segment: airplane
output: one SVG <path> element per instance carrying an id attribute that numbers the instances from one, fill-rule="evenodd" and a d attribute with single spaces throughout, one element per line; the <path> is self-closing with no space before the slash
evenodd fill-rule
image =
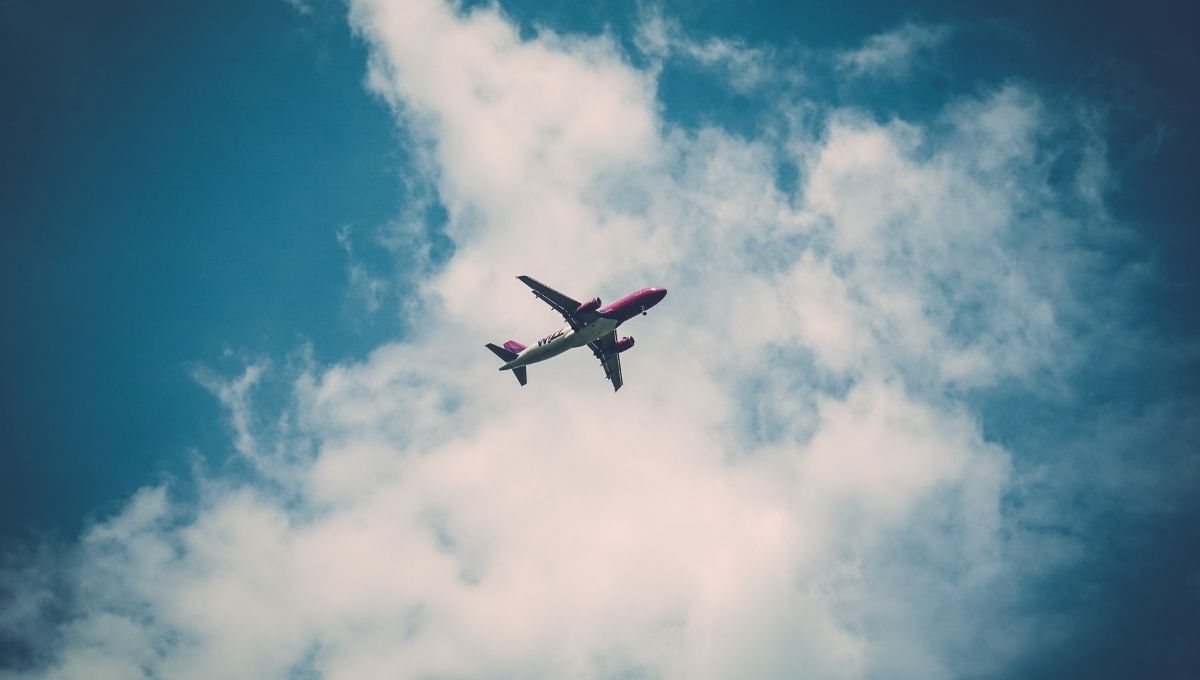
<path id="1" fill-rule="evenodd" d="M 575 347 L 587 346 L 600 361 L 608 379 L 617 391 L 624 384 L 618 355 L 635 345 L 632 337 L 617 338 L 616 327 L 639 314 L 643 315 L 666 296 L 667 290 L 663 288 L 647 288 L 636 291 L 602 308 L 600 298 L 596 297 L 582 303 L 528 276 L 523 275 L 516 277 L 532 289 L 533 294 L 562 315 L 567 324 L 529 347 L 511 339 L 500 346 L 488 342 L 485 346 L 506 363 L 498 370 L 512 370 L 521 386 L 527 385 L 527 365 L 549 359 Z"/>

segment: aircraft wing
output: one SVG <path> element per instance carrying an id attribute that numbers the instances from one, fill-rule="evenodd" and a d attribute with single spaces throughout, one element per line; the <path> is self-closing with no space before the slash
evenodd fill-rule
<path id="1" fill-rule="evenodd" d="M 610 347 L 617 342 L 616 332 L 615 330 L 603 338 L 588 345 L 596 357 L 600 360 L 607 379 L 611 381 L 616 392 L 623 384 L 623 379 L 620 361 L 618 353 L 606 351 L 605 347 Z"/>
<path id="2" fill-rule="evenodd" d="M 523 275 L 516 277 L 531 288 L 535 296 L 542 300 L 561 314 L 566 321 L 573 329 L 577 329 L 587 321 L 579 318 L 575 311 L 581 304 L 572 298 L 528 276 Z"/>

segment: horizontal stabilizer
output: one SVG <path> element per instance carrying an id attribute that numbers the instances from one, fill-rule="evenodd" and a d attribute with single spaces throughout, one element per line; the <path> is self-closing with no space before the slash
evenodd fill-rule
<path id="1" fill-rule="evenodd" d="M 488 343 L 484 345 L 498 357 L 506 362 L 511 361 L 517 357 L 517 353 L 507 348 L 498 346 L 492 343 Z"/>
<path id="2" fill-rule="evenodd" d="M 513 369 L 513 373 L 516 377 L 521 386 L 525 386 L 527 382 L 527 372 L 526 367 L 522 366 Z"/>

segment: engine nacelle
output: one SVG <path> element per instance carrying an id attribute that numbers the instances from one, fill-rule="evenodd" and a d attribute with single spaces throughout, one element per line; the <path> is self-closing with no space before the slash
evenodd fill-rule
<path id="1" fill-rule="evenodd" d="M 613 353 L 621 353 L 633 347 L 635 342 L 633 337 L 626 336 L 615 342 L 611 350 Z"/>
<path id="2" fill-rule="evenodd" d="M 576 314 L 583 314 L 594 311 L 599 308 L 601 301 L 599 297 L 596 297 L 592 299 L 581 303 L 576 310 Z"/>

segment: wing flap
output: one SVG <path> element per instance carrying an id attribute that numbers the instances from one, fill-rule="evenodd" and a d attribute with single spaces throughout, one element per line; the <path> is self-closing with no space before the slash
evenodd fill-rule
<path id="1" fill-rule="evenodd" d="M 588 345 L 595 355 L 600 361 L 606 377 L 613 385 L 615 391 L 619 390 L 623 384 L 623 378 L 619 354 L 615 352 L 611 352 L 606 349 L 613 346 L 618 341 L 615 330 L 603 338 Z"/>

